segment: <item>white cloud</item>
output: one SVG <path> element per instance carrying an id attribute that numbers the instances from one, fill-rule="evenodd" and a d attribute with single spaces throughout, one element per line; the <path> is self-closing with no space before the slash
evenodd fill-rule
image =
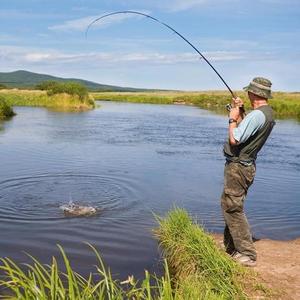
<path id="1" fill-rule="evenodd" d="M 97 65 L 130 64 L 139 63 L 158 64 L 163 65 L 170 64 L 193 63 L 199 61 L 200 57 L 195 53 L 188 52 L 184 53 L 170 53 L 148 52 L 132 52 L 128 53 L 124 52 L 99 52 L 77 53 L 68 53 L 50 49 L 44 50 L 29 48 L 9 46 L 0 46 L 0 60 L 4 64 L 8 62 L 13 62 L 17 64 L 49 65 L 50 64 L 54 65 L 71 64 L 78 63 L 76 64 Z M 249 53 L 241 51 L 232 52 L 228 51 L 213 51 L 209 52 L 202 52 L 211 62 L 222 61 L 242 60 L 249 58 Z"/>
<path id="2" fill-rule="evenodd" d="M 90 23 L 97 19 L 98 18 L 102 16 L 100 15 L 92 15 L 94 16 L 89 16 L 82 18 L 75 19 L 66 21 L 64 23 L 51 26 L 48 27 L 48 29 L 56 31 L 85 31 Z M 131 14 L 119 14 L 117 15 L 113 15 L 103 19 L 93 24 L 93 27 L 97 27 L 98 28 L 111 26 L 109 25 L 120 23 L 127 19 L 132 18 L 140 18 L 140 16 Z"/>
<path id="3" fill-rule="evenodd" d="M 26 69 L 41 73 L 46 73 L 66 77 L 78 77 L 109 84 L 146 87 L 153 88 L 198 89 L 207 89 L 224 88 L 212 72 L 208 72 L 203 61 L 199 60 L 199 55 L 190 52 L 184 53 L 134 52 L 130 53 L 120 52 L 116 53 L 106 52 L 72 53 L 57 51 L 53 49 L 42 49 L 0 45 L 0 63 L 2 70 L 12 71 L 18 69 Z M 275 53 L 236 51 L 209 51 L 203 53 L 222 73 L 228 80 L 233 88 L 239 88 L 252 77 L 257 76 L 257 72 L 273 79 L 277 89 L 284 89 L 297 90 L 297 77 L 294 71 L 298 64 L 299 59 L 294 59 L 295 63 L 291 65 L 290 56 L 283 60 Z M 282 78 L 282 72 L 288 74 L 286 78 Z"/>
<path id="4" fill-rule="evenodd" d="M 72 20 L 65 21 L 64 23 L 51 26 L 48 27 L 48 29 L 56 31 L 71 31 L 76 30 L 81 31 L 85 31 L 87 27 L 97 16 L 90 16 L 86 17 Z"/>

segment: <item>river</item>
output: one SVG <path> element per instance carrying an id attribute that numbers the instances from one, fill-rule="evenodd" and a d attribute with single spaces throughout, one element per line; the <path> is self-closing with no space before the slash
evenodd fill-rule
<path id="1" fill-rule="evenodd" d="M 222 154 L 222 146 L 227 133 L 227 118 L 192 106 L 135 104 L 110 102 L 99 102 L 102 106 L 94 110 L 80 113 L 66 113 L 51 111 L 42 108 L 16 107 L 17 116 L 1 125 L 0 142 L 1 169 L 0 176 L 0 257 L 8 256 L 19 262 L 29 261 L 23 251 L 28 252 L 48 264 L 52 255 L 58 255 L 56 244 L 62 245 L 68 254 L 76 270 L 84 274 L 94 270 L 95 259 L 93 253 L 84 242 L 89 242 L 98 249 L 115 276 L 122 279 L 131 273 L 140 278 L 145 270 L 160 272 L 161 261 L 156 240 L 152 237 L 152 230 L 156 225 L 153 214 L 163 215 L 175 205 L 186 208 L 208 231 L 222 232 L 223 224 L 219 201 L 222 189 L 224 160 Z M 277 120 L 277 124 L 257 161 L 257 174 L 246 201 L 246 210 L 255 238 L 292 239 L 300 236 L 300 124 L 291 120 Z M 86 218 L 66 218 L 58 206 L 68 204 L 69 200 L 86 205 L 93 205 L 103 210 L 99 215 Z"/>

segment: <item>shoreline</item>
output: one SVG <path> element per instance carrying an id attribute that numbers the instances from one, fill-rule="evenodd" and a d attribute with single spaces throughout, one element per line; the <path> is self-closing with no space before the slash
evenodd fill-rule
<path id="1" fill-rule="evenodd" d="M 271 290 L 271 299 L 294 300 L 300 299 L 300 237 L 290 240 L 279 240 L 263 239 L 257 240 L 254 244 L 258 254 L 257 266 L 252 269 L 258 274 L 258 275 L 262 283 Z M 211 234 L 218 244 L 222 242 L 222 234 L 211 233 Z"/>
<path id="2" fill-rule="evenodd" d="M 203 91 L 201 92 L 91 92 L 89 93 L 95 100 L 127 102 L 136 103 L 161 104 L 190 105 L 218 113 L 225 114 L 227 113 L 225 106 L 231 102 L 231 96 L 225 91 Z M 274 111 L 276 119 L 293 119 L 300 122 L 300 93 L 294 93 L 274 92 L 273 97 L 270 101 L 270 104 Z M 247 110 L 252 109 L 246 93 L 242 91 L 235 91 L 236 95 L 239 95 L 245 102 L 245 109 Z"/>

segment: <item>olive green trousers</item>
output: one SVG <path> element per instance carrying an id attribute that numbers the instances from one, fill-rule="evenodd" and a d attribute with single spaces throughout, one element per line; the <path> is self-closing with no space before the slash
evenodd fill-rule
<path id="1" fill-rule="evenodd" d="M 248 189 L 253 182 L 255 174 L 255 165 L 246 166 L 236 162 L 228 162 L 225 164 L 224 175 L 224 189 L 221 198 L 221 206 L 226 226 L 224 230 L 224 244 L 228 253 L 232 254 L 236 251 L 242 254 L 249 256 L 251 259 L 256 260 L 256 254 L 249 225 L 244 210 L 244 203 Z"/>

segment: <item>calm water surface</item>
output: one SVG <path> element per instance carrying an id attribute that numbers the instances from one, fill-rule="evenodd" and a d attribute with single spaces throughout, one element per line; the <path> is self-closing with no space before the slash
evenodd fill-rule
<path id="1" fill-rule="evenodd" d="M 152 237 L 151 229 L 156 225 L 151 213 L 164 214 L 175 204 L 185 208 L 201 222 L 209 231 L 222 232 L 223 224 L 219 203 L 219 197 L 222 189 L 224 160 L 222 156 L 222 145 L 227 132 L 227 118 L 194 107 L 101 102 L 101 108 L 83 113 L 59 113 L 40 108 L 20 107 L 15 108 L 18 115 L 12 120 L 1 125 L 0 138 L 1 169 L 0 176 L 0 256 L 9 256 L 21 262 L 28 260 L 22 251 L 30 252 L 46 263 L 50 262 L 50 256 L 58 254 L 56 244 L 62 244 L 78 270 L 86 275 L 95 263 L 93 254 L 82 241 L 90 242 L 100 250 L 105 261 L 117 277 L 123 278 L 130 274 L 141 276 L 145 269 L 159 273 L 160 259 L 156 241 Z M 255 236 L 259 238 L 288 239 L 299 237 L 300 233 L 300 124 L 293 121 L 278 121 L 257 162 L 257 175 L 246 202 L 246 210 Z M 68 203 L 70 199 L 77 203 L 95 206 L 104 210 L 100 215 L 87 218 L 65 218 L 58 206 Z"/>

